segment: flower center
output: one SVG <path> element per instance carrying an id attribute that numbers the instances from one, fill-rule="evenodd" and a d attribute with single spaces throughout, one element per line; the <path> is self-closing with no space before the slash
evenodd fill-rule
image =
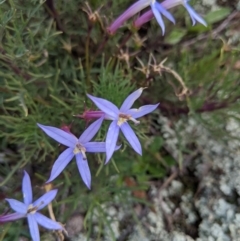
<path id="1" fill-rule="evenodd" d="M 117 124 L 118 126 L 122 126 L 121 125 L 129 120 L 133 121 L 135 124 L 139 124 L 141 122 L 136 120 L 137 119 L 132 118 L 132 116 L 130 115 L 125 114 L 121 113 L 120 112 Z"/>
<path id="2" fill-rule="evenodd" d="M 117 125 L 120 126 L 125 122 L 129 120 L 131 117 L 131 115 L 124 114 L 120 113 L 119 116 L 118 120 Z"/>
<path id="3" fill-rule="evenodd" d="M 81 153 L 83 155 L 83 159 L 86 160 L 87 158 L 86 157 L 86 153 L 85 155 L 86 151 L 86 148 L 82 145 L 79 143 L 77 143 L 73 151 L 73 152 L 75 155 L 79 153 Z"/>
<path id="4" fill-rule="evenodd" d="M 36 213 L 37 209 L 37 207 L 34 207 L 31 203 L 28 208 L 27 213 L 33 214 Z"/>
<path id="5" fill-rule="evenodd" d="M 33 206 L 33 204 L 30 204 L 28 207 L 27 213 L 30 214 L 35 214 L 39 207 L 39 206 L 43 204 L 44 202 L 43 201 L 37 206 Z"/>

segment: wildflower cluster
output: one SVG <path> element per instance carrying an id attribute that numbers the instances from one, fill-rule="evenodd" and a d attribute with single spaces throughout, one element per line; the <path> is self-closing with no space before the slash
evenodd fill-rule
<path id="1" fill-rule="evenodd" d="M 140 96 L 144 88 L 140 88 L 128 96 L 119 109 L 112 103 L 107 100 L 89 95 L 88 96 L 96 105 L 101 110 L 93 111 L 88 111 L 84 113 L 84 118 L 89 119 L 97 118 L 78 138 L 67 129 L 66 128 L 62 129 L 50 126 L 46 126 L 41 124 L 37 124 L 47 135 L 55 140 L 59 143 L 67 146 L 67 149 L 60 154 L 54 164 L 49 178 L 46 183 L 52 182 L 58 176 L 73 158 L 75 156 L 80 174 L 85 185 L 90 189 L 91 187 L 91 175 L 87 159 L 86 153 L 107 153 L 106 163 L 108 163 L 112 156 L 114 151 L 118 150 L 122 146 L 117 146 L 119 131 L 121 129 L 128 142 L 137 153 L 141 155 L 142 153 L 141 145 L 136 135 L 127 122 L 130 120 L 137 124 L 141 123 L 135 119 L 145 115 L 153 111 L 157 108 L 158 104 L 152 105 L 146 105 L 139 108 L 140 109 L 131 108 L 134 103 Z M 50 203 L 55 197 L 57 193 L 57 190 L 52 190 L 48 192 L 36 201 L 32 203 L 32 191 L 30 179 L 27 173 L 25 171 L 22 186 L 24 204 L 14 199 L 6 199 L 12 208 L 16 213 L 0 216 L 0 223 L 17 220 L 22 218 L 27 217 L 31 235 L 34 241 L 40 240 L 38 226 L 38 224 L 49 229 L 63 229 L 63 227 L 58 223 L 44 216 L 38 212 L 40 210 Z M 105 142 L 93 142 L 91 141 L 100 128 L 104 119 L 114 121 L 110 124 Z"/>
<path id="2" fill-rule="evenodd" d="M 150 105 L 146 105 L 136 108 L 132 107 L 135 102 L 142 94 L 144 88 L 140 88 L 128 96 L 119 108 L 108 100 L 87 94 L 87 96 L 96 106 L 99 110 L 88 110 L 77 116 L 89 121 L 95 119 L 78 138 L 66 127 L 59 128 L 38 123 L 37 126 L 46 134 L 57 142 L 67 147 L 58 157 L 54 163 L 49 177 L 45 184 L 48 184 L 58 177 L 61 173 L 75 156 L 77 165 L 81 178 L 88 189 L 91 189 L 91 174 L 87 158 L 87 153 L 106 153 L 105 165 L 109 162 L 115 152 L 121 148 L 121 145 L 117 145 L 119 137 L 120 130 L 132 148 L 137 154 L 142 155 L 142 149 L 140 141 L 128 122 L 132 122 L 136 125 L 140 124 L 139 118 L 144 116 L 152 112 L 158 107 L 159 103 Z M 58 193 L 56 189 L 48 191 L 42 196 L 35 201 L 33 201 L 31 182 L 28 174 L 25 170 L 22 183 L 23 202 L 13 199 L 6 199 L 10 206 L 15 212 L 10 214 L 6 214 L 0 215 L 0 224 L 25 218 L 27 218 L 31 236 L 34 241 L 39 241 L 40 239 L 38 224 L 48 229 L 65 231 L 63 225 L 41 214 L 40 211 L 45 207 L 51 203 Z M 155 0 L 139 0 L 129 8 L 112 23 L 108 29 L 109 33 L 113 34 L 124 22 L 145 8 L 150 7 L 150 9 L 135 20 L 134 27 L 138 28 L 155 17 L 161 28 L 163 33 L 165 32 L 165 25 L 161 15 L 163 15 L 175 24 L 175 19 L 169 11 L 167 10 L 179 5 L 183 5 L 189 13 L 194 25 L 197 21 L 206 26 L 206 22 L 198 15 L 188 3 L 188 0 L 166 0 L 160 3 Z M 107 132 L 105 141 L 92 141 L 100 129 L 104 121 L 111 121 Z M 98 19 L 98 15 L 91 13 L 87 4 L 87 13 L 91 14 L 89 20 L 94 22 Z"/>
<path id="3" fill-rule="evenodd" d="M 139 28 L 145 23 L 149 21 L 154 17 L 155 17 L 162 30 L 163 35 L 165 32 L 165 25 L 161 15 L 163 15 L 169 20 L 175 24 L 175 20 L 171 13 L 167 10 L 179 5 L 181 5 L 185 7 L 185 8 L 188 12 L 192 20 L 193 25 L 195 25 L 197 21 L 205 26 L 207 25 L 204 19 L 199 15 L 195 12 L 195 11 L 188 3 L 189 0 L 166 0 L 160 3 L 156 0 L 139 0 L 131 6 L 112 23 L 108 28 L 108 30 L 110 34 L 114 34 L 118 28 L 122 26 L 122 24 L 130 18 L 144 9 L 150 6 L 151 9 L 146 12 L 140 16 L 135 20 L 133 24 L 135 28 Z"/>

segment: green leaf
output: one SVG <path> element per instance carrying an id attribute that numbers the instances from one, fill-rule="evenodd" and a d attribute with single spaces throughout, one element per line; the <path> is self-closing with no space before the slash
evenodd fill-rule
<path id="1" fill-rule="evenodd" d="M 162 146 L 164 142 L 163 138 L 161 137 L 157 137 L 155 138 L 154 139 L 154 140 L 148 148 L 149 148 L 150 152 L 154 153 L 159 152 L 159 150 Z"/>
<path id="2" fill-rule="evenodd" d="M 206 20 L 208 24 L 212 24 L 222 20 L 224 19 L 230 14 L 231 10 L 228 8 L 222 8 L 215 11 L 211 12 L 210 12 L 205 16 L 205 20 Z"/>
<path id="3" fill-rule="evenodd" d="M 169 34 L 165 40 L 166 43 L 174 45 L 175 44 L 179 43 L 184 36 L 186 35 L 187 31 L 186 29 L 176 29 L 174 30 Z"/>

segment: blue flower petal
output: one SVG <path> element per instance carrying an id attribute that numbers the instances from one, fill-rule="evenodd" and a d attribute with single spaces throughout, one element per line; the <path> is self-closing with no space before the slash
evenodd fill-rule
<path id="1" fill-rule="evenodd" d="M 106 151 L 106 143 L 104 142 L 91 142 L 87 143 L 83 146 L 86 148 L 86 152 L 95 153 L 107 152 Z M 120 149 L 121 145 L 115 147 L 115 151 L 119 149 Z"/>
<path id="2" fill-rule="evenodd" d="M 50 177 L 47 181 L 47 183 L 53 181 L 63 170 L 69 163 L 72 159 L 74 157 L 73 148 L 69 148 L 67 149 L 59 155 L 58 159 L 55 162 L 51 171 L 51 173 Z"/>
<path id="3" fill-rule="evenodd" d="M 156 2 L 155 1 L 155 6 L 160 13 L 161 14 L 162 14 L 173 23 L 175 24 L 175 20 L 171 13 L 164 8 L 160 3 Z"/>
<path id="4" fill-rule="evenodd" d="M 40 210 L 50 203 L 52 202 L 52 201 L 55 197 L 58 191 L 59 190 L 56 189 L 49 191 L 43 195 L 33 203 L 33 207 L 37 207 L 37 210 Z"/>
<path id="5" fill-rule="evenodd" d="M 112 118 L 112 120 L 116 119 L 118 118 L 119 110 L 115 105 L 107 100 L 100 98 L 95 97 L 88 94 L 86 95 L 94 102 L 97 107 Z"/>
<path id="6" fill-rule="evenodd" d="M 117 126 L 117 121 L 113 121 L 110 125 L 107 133 L 106 142 L 106 160 L 105 164 L 107 164 L 109 160 L 110 160 L 112 156 L 114 151 L 115 151 L 117 141 L 119 133 L 119 129 L 120 129 L 118 125 Z"/>
<path id="7" fill-rule="evenodd" d="M 79 139 L 79 142 L 83 144 L 89 142 L 96 134 L 100 128 L 104 119 L 104 116 L 102 117 L 96 121 L 91 124 L 82 134 Z"/>
<path id="8" fill-rule="evenodd" d="M 66 132 L 58 128 L 49 126 L 45 126 L 40 124 L 37 124 L 46 134 L 58 142 L 69 147 L 75 147 L 76 144 L 78 140 L 74 135 Z"/>
<path id="9" fill-rule="evenodd" d="M 89 142 L 85 144 L 84 147 L 86 148 L 86 152 L 94 153 L 105 152 L 106 152 L 106 143 L 104 142 Z"/>
<path id="10" fill-rule="evenodd" d="M 206 27 L 207 27 L 207 24 L 205 20 L 198 14 L 196 12 L 190 5 L 186 3 L 185 5 L 184 3 L 184 5 L 190 16 L 192 20 L 194 26 L 196 22 L 197 21 L 202 24 Z"/>
<path id="11" fill-rule="evenodd" d="M 56 230 L 63 229 L 61 225 L 57 222 L 52 220 L 45 216 L 40 213 L 36 212 L 34 215 L 37 222 L 37 223 L 46 228 L 52 230 Z"/>
<path id="12" fill-rule="evenodd" d="M 135 101 L 137 100 L 135 99 L 138 99 L 142 93 L 142 92 L 144 88 L 139 88 L 139 89 L 130 94 L 125 100 L 120 108 L 120 111 L 123 112 L 124 112 L 130 109 Z"/>
<path id="13" fill-rule="evenodd" d="M 136 135 L 132 129 L 126 121 L 125 123 L 124 123 L 120 126 L 121 130 L 123 133 L 125 137 L 128 141 L 129 143 L 132 147 L 138 154 L 142 155 L 142 150 L 141 145 Z"/>
<path id="14" fill-rule="evenodd" d="M 131 110 L 127 111 L 127 114 L 131 115 L 132 117 L 136 119 L 145 115 L 149 113 L 154 111 L 158 106 L 160 104 L 157 104 L 153 105 L 147 105 L 143 106 L 138 109 L 129 109 Z"/>
<path id="15" fill-rule="evenodd" d="M 27 210 L 28 206 L 21 202 L 17 200 L 13 199 L 6 199 L 4 200 L 8 201 L 9 204 L 13 210 L 21 214 L 26 214 L 27 212 Z"/>
<path id="16" fill-rule="evenodd" d="M 26 217 L 26 213 L 23 214 L 19 213 L 15 212 L 17 213 L 13 213 L 5 215 L 0 215 L 0 224 L 3 223 L 13 221 L 18 220 L 22 218 Z"/>
<path id="17" fill-rule="evenodd" d="M 34 240 L 32 241 L 40 241 L 40 237 L 38 225 L 36 220 L 34 216 L 35 216 L 34 214 L 30 214 L 26 217 L 28 218 L 28 223 L 32 239 Z"/>
<path id="18" fill-rule="evenodd" d="M 88 161 L 85 159 L 83 159 L 82 154 L 80 154 L 80 153 L 76 155 L 76 159 L 78 168 L 83 181 L 90 190 L 91 188 L 91 175 L 90 170 L 88 165 Z"/>
<path id="19" fill-rule="evenodd" d="M 32 203 L 32 190 L 30 178 L 27 172 L 25 171 L 24 170 L 24 175 L 22 183 L 22 190 L 24 202 L 27 206 L 28 205 Z"/>
<path id="20" fill-rule="evenodd" d="M 162 17 L 158 10 L 156 4 L 156 0 L 153 4 L 152 2 L 151 5 L 150 4 L 153 13 L 156 19 L 162 30 L 162 35 L 164 35 L 165 31 L 165 25 L 163 21 Z"/>

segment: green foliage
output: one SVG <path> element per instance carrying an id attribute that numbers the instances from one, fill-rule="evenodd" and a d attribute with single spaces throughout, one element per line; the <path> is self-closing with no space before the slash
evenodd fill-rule
<path id="1" fill-rule="evenodd" d="M 128 95 L 136 89 L 136 85 L 131 79 L 133 74 L 129 73 L 125 73 L 120 64 L 118 63 L 114 63 L 114 60 L 110 59 L 106 65 L 106 67 L 104 61 L 100 69 L 98 80 L 94 80 L 93 82 L 93 86 L 94 88 L 93 92 L 95 96 L 99 96 L 105 98 L 106 95 L 109 101 L 113 102 L 118 106 L 120 107 L 122 103 Z"/>
<path id="2" fill-rule="evenodd" d="M 215 24 L 224 19 L 230 13 L 227 7 L 214 12 L 207 14 L 208 28 L 200 26 L 191 27 L 181 10 L 176 10 L 177 26 L 166 24 L 167 33 L 165 37 L 161 36 L 159 27 L 154 20 L 141 28 L 137 33 L 127 29 L 128 23 L 113 36 L 106 37 L 105 27 L 130 4 L 125 1 L 88 1 L 93 12 L 101 6 L 99 19 L 91 21 L 87 6 L 79 1 L 55 1 L 54 9 L 44 1 L 9 1 L 0 1 L 0 155 L 0 191 L 3 195 L 0 205 L 0 213 L 7 210 L 4 198 L 10 197 L 22 200 L 21 190 L 22 170 L 28 170 L 35 186 L 34 192 L 36 197 L 43 192 L 39 187 L 48 179 L 53 163 L 64 148 L 45 135 L 37 126 L 37 122 L 58 127 L 72 124 L 71 131 L 78 136 L 83 132 L 88 123 L 73 116 L 83 113 L 85 109 L 95 109 L 86 97 L 86 92 L 107 99 L 119 106 L 128 95 L 139 87 L 148 87 L 135 105 L 140 106 L 146 104 L 161 103 L 160 111 L 141 119 L 141 125 L 132 126 L 139 137 L 143 147 L 143 157 L 138 157 L 122 135 L 118 140 L 122 146 L 121 150 L 116 152 L 108 165 L 104 166 L 105 156 L 101 154 L 90 154 L 88 159 L 92 175 L 92 190 L 88 191 L 81 181 L 74 159 L 52 184 L 60 190 L 52 206 L 58 221 L 65 223 L 73 213 L 80 212 L 85 215 L 85 228 L 87 237 L 93 237 L 92 223 L 94 214 L 99 220 L 99 236 L 106 225 L 110 228 L 106 205 L 123 205 L 132 212 L 133 205 L 137 202 L 149 205 L 147 201 L 134 197 L 131 191 L 135 190 L 146 191 L 149 187 L 149 181 L 161 180 L 168 175 L 171 167 L 181 167 L 185 153 L 190 153 L 195 150 L 189 143 L 194 144 L 194 139 L 185 144 L 178 135 L 178 158 L 166 149 L 166 144 L 159 118 L 166 115 L 177 136 L 185 126 L 175 128 L 175 123 L 181 120 L 186 123 L 189 116 L 210 131 L 216 139 L 229 138 L 224 131 L 225 120 L 231 117 L 238 119 L 234 114 L 239 110 L 239 71 L 236 67 L 239 51 L 239 42 L 235 42 L 233 46 L 219 38 L 214 40 L 209 37 Z M 7 224 L 0 228 L 0 240 L 18 240 L 19 236 L 30 237 L 25 222 L 19 221 L 13 224 Z M 107 120 L 97 135 L 96 140 L 104 140 L 109 124 Z M 124 181 L 126 177 L 133 177 L 139 185 L 131 188 Z M 153 69 L 168 56 L 165 68 Z M 200 42 L 196 37 L 203 32 L 207 34 Z M 188 89 L 188 93 L 182 93 L 184 83 Z M 110 237 L 114 240 L 113 230 L 110 230 Z M 182 84 L 175 73 L 182 77 Z M 193 44 L 188 42 L 195 39 Z M 139 60 L 143 63 L 141 67 Z M 147 69 L 149 73 L 143 72 Z"/>
<path id="3" fill-rule="evenodd" d="M 211 12 L 210 12 L 207 14 L 206 14 L 205 18 L 208 24 L 213 24 L 217 22 L 225 19 L 231 12 L 232 11 L 228 8 L 221 8 L 215 11 Z"/>

